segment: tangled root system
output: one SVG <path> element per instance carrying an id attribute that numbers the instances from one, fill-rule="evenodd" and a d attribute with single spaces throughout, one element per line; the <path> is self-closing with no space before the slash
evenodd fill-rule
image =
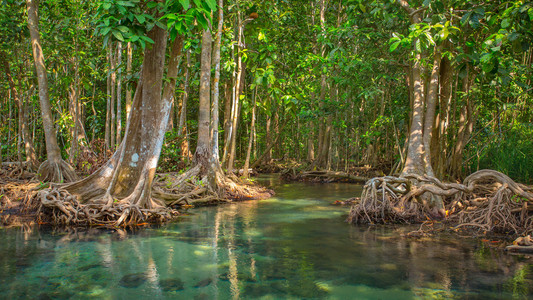
<path id="1" fill-rule="evenodd" d="M 39 168 L 37 174 L 39 180 L 45 182 L 63 183 L 66 182 L 73 182 L 78 180 L 78 177 L 73 168 L 68 163 L 61 159 L 57 161 L 53 160 L 47 160 L 42 163 Z"/>
<path id="2" fill-rule="evenodd" d="M 164 201 L 169 206 L 176 206 L 190 205 L 194 206 L 207 205 L 225 202 L 244 200 L 264 199 L 272 196 L 275 193 L 271 190 L 243 181 L 235 176 L 226 176 L 221 171 L 217 171 L 210 174 L 202 174 L 200 166 L 197 166 L 182 174 L 174 174 L 170 173 L 159 175 L 154 185 L 153 196 Z"/>
<path id="3" fill-rule="evenodd" d="M 172 219 L 178 213 L 163 207 L 156 207 L 148 209 L 128 201 L 113 201 L 88 203 L 80 203 L 77 197 L 71 194 L 66 190 L 59 187 L 52 187 L 38 191 L 26 205 L 26 210 L 35 210 L 39 222 L 47 224 L 60 225 L 93 226 L 139 225 L 145 223 L 158 223 Z"/>
<path id="4" fill-rule="evenodd" d="M 454 183 L 443 183 L 434 177 L 410 175 L 403 178 L 389 176 L 373 178 L 365 184 L 361 200 L 352 206 L 348 219 L 352 223 L 364 223 L 368 224 L 383 223 L 418 223 L 431 219 L 437 219 L 442 216 L 428 203 L 427 199 L 436 198 L 442 199 L 446 209 L 446 221 L 452 224 L 457 228 L 469 228 L 483 233 L 494 232 L 521 235 L 531 234 L 533 230 L 533 194 L 531 188 L 515 182 L 504 174 L 493 170 L 481 170 L 467 177 L 462 184 Z"/>

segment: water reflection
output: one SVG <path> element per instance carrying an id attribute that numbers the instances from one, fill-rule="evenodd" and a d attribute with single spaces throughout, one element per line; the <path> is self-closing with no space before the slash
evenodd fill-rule
<path id="1" fill-rule="evenodd" d="M 343 222 L 346 209 L 330 205 L 334 200 L 348 198 L 360 191 L 359 187 L 340 184 L 319 185 L 302 183 L 285 185 L 273 181 L 278 198 L 195 210 L 175 224 L 129 232 L 122 230 L 55 231 L 30 228 L 0 229 L 0 298 L 75 299 L 143 299 L 147 298 L 220 299 L 261 298 L 269 299 L 290 298 L 366 299 L 458 298 L 525 298 L 533 296 L 533 267 L 531 259 L 506 255 L 474 240 L 445 235 L 418 241 L 399 238 L 399 232 L 406 228 L 366 227 L 352 227 Z"/>

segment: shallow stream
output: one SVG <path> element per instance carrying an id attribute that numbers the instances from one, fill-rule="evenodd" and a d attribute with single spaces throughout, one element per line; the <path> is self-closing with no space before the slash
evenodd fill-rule
<path id="1" fill-rule="evenodd" d="M 409 240 L 398 237 L 400 230 L 405 233 L 406 227 L 352 226 L 344 222 L 348 208 L 330 205 L 334 201 L 360 195 L 361 186 L 346 184 L 281 183 L 274 177 L 260 177 L 259 181 L 272 187 L 277 193 L 275 198 L 192 210 L 175 223 L 128 232 L 120 230 L 60 230 L 29 228 L 0 229 L 0 299 L 235 299 L 239 298 L 288 299 L 322 298 L 329 299 L 418 299 L 437 298 L 486 299 L 533 298 L 533 260 L 527 257 L 507 255 L 479 240 L 446 234 L 423 240 Z"/>

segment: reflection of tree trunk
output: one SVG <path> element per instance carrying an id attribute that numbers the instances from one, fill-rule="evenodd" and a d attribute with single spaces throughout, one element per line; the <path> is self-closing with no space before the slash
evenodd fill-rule
<path id="1" fill-rule="evenodd" d="M 28 18 L 28 26 L 30 33 L 34 59 L 39 87 L 39 95 L 43 125 L 45 135 L 47 155 L 47 160 L 39 168 L 38 172 L 40 180 L 45 181 L 61 182 L 66 181 L 74 181 L 77 177 L 72 167 L 62 160 L 60 150 L 57 142 L 56 131 L 54 125 L 48 93 L 48 84 L 45 63 L 40 42 L 38 23 L 38 8 L 35 0 L 27 0 Z"/>

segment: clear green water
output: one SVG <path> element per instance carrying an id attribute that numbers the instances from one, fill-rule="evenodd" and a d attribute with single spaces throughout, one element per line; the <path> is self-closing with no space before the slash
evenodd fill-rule
<path id="1" fill-rule="evenodd" d="M 71 232 L 47 229 L 25 228 L 0 229 L 0 299 L 235 299 L 239 298 L 290 299 L 321 298 L 334 299 L 448 299 L 533 298 L 533 261 L 525 257 L 506 255 L 499 251 L 485 247 L 483 242 L 445 235 L 422 241 L 407 240 L 398 237 L 399 231 L 407 228 L 352 226 L 343 222 L 348 208 L 329 205 L 332 201 L 360 194 L 360 187 L 346 184 L 280 184 L 274 179 L 263 178 L 263 183 L 272 184 L 277 193 L 276 198 L 193 210 L 176 223 L 131 232 L 98 230 Z"/>

